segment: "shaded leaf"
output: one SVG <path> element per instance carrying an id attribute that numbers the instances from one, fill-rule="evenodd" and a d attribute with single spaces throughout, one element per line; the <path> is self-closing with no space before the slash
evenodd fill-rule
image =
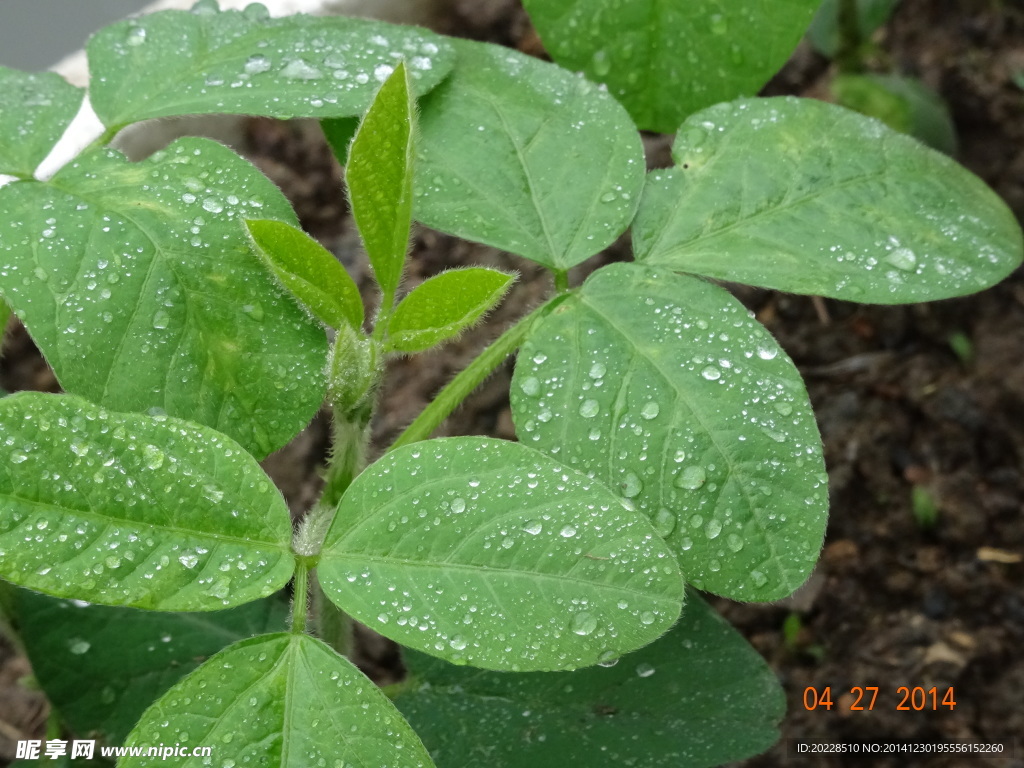
<path id="1" fill-rule="evenodd" d="M 978 291 L 999 281 L 1020 264 L 1024 250 L 1020 228 L 1010 210 L 983 182 L 950 159 L 862 115 L 818 101 L 788 97 L 742 101 L 717 106 L 692 117 L 681 128 L 672 152 L 677 167 L 650 174 L 633 231 L 633 245 L 638 261 L 680 271 L 782 290 L 864 302 L 890 304 L 934 300 Z"/>
<path id="2" fill-rule="evenodd" d="M 595 667 L 568 673 L 503 673 L 464 669 L 413 651 L 403 655 L 412 678 L 399 689 L 394 701 L 423 739 L 440 768 L 461 768 L 485 763 L 492 768 L 534 768 L 538 766 L 585 765 L 589 768 L 616 768 L 632 764 L 653 768 L 708 768 L 763 752 L 778 739 L 778 725 L 785 712 L 785 696 L 773 672 L 741 635 L 691 592 L 678 625 L 652 644 L 623 658 L 612 668 Z"/>
<path id="3" fill-rule="evenodd" d="M 0 576 L 16 584 L 52 595 L 105 604 L 165 610 L 218 610 L 266 596 L 283 587 L 293 574 L 294 560 L 290 551 L 291 521 L 284 500 L 260 467 L 236 442 L 210 429 L 176 419 L 110 412 L 78 397 L 24 392 L 0 399 L 0 465 L 6 468 L 0 476 Z"/>
<path id="4" fill-rule="evenodd" d="M 421 742 L 384 694 L 346 659 L 309 635 L 271 634 L 236 643 L 204 663 L 157 701 L 146 713 L 127 739 L 126 747 L 145 747 L 176 743 L 214 746 L 214 754 L 230 747 L 232 763 L 301 768 L 318 765 L 387 766 L 391 768 L 428 768 L 433 765 Z M 124 757 L 118 764 L 127 768 L 154 765 L 187 766 L 197 768 L 208 765 L 210 757 Z"/>
<path id="5" fill-rule="evenodd" d="M 842 106 L 881 120 L 892 129 L 911 135 L 936 150 L 951 155 L 956 151 L 957 137 L 948 109 L 942 98 L 918 79 L 893 75 L 864 74 L 836 76 L 830 87 L 836 101 Z"/>
<path id="6" fill-rule="evenodd" d="M 324 331 L 287 296 L 264 266 L 238 220 L 256 215 L 298 224 L 281 192 L 252 166 L 218 142 L 187 137 L 141 163 L 130 163 L 112 149 L 88 154 L 59 172 L 50 183 L 22 182 L 0 188 L 0 205 L 9 215 L 0 225 L 0 292 L 22 319 L 66 390 L 115 409 L 144 411 L 152 407 L 213 427 L 233 437 L 259 458 L 282 446 L 307 425 L 323 400 L 327 343 Z"/>
<path id="7" fill-rule="evenodd" d="M 390 349 L 406 352 L 421 351 L 450 338 L 476 323 L 481 316 L 499 303 L 515 280 L 513 276 L 496 270 L 481 268 L 466 268 L 444 272 L 429 279 L 418 286 L 401 301 L 389 321 L 387 341 Z"/>
<path id="8" fill-rule="evenodd" d="M 145 709 L 183 676 L 230 643 L 258 634 L 284 629 L 289 604 L 278 595 L 223 611 L 204 613 L 167 613 L 93 605 L 54 598 L 19 589 L 14 594 L 18 632 L 26 647 L 34 675 L 63 720 L 77 735 L 96 734 L 109 744 L 120 745 Z"/>
<path id="9" fill-rule="evenodd" d="M 400 62 L 394 72 L 381 87 L 355 135 L 349 153 L 346 176 L 352 211 L 376 279 L 388 302 L 392 298 L 400 281 L 408 248 L 411 220 L 413 172 L 414 109 L 405 66 Z"/>
<path id="10" fill-rule="evenodd" d="M 359 125 L 359 119 L 355 117 L 326 119 L 320 121 L 321 128 L 334 155 L 341 166 L 347 165 L 349 152 L 351 144 Z"/>
<path id="11" fill-rule="evenodd" d="M 337 328 L 347 324 L 357 329 L 361 328 L 364 320 L 364 310 L 359 290 L 352 278 L 336 258 L 319 243 L 302 231 L 284 222 L 271 220 L 247 220 L 246 224 L 259 252 L 280 282 L 316 317 L 330 327 Z"/>
<path id="12" fill-rule="evenodd" d="M 30 177 L 64 132 L 81 105 L 84 92 L 54 73 L 31 73 L 0 66 L 0 173 Z"/>
<path id="13" fill-rule="evenodd" d="M 840 32 L 838 16 L 841 0 L 823 0 L 820 5 L 807 31 L 807 36 L 814 48 L 826 57 L 833 58 L 838 54 L 840 46 Z M 868 40 L 874 32 L 884 25 L 901 0 L 854 0 L 859 34 L 862 40 Z"/>
<path id="14" fill-rule="evenodd" d="M 119 22 L 100 31 L 90 39 L 87 47 L 91 76 L 90 99 L 97 114 L 107 126 L 120 126 L 148 118 L 193 114 L 255 114 L 276 117 L 336 117 L 360 115 L 367 109 L 376 91 L 402 57 L 408 60 L 417 93 L 425 93 L 443 78 L 452 65 L 453 53 L 444 38 L 419 28 L 343 16 L 316 18 L 300 14 L 272 19 L 255 4 L 244 11 L 218 11 L 208 5 L 192 12 L 169 10 Z"/>
<path id="15" fill-rule="evenodd" d="M 424 442 L 394 450 L 362 472 L 343 497 L 325 542 L 317 574 L 325 594 L 346 613 L 404 645 L 463 664 L 516 671 L 570 669 L 617 657 L 651 641 L 666 631 L 678 617 L 683 594 L 679 572 L 670 553 L 643 516 L 631 511 L 602 486 L 531 449 L 511 442 L 481 438 L 451 438 Z"/>
<path id="16" fill-rule="evenodd" d="M 702 0 L 698 2 L 661 2 L 657 0 L 524 0 L 525 7 L 553 60 L 573 71 L 583 70 L 590 79 L 607 84 L 610 92 L 623 104 L 641 129 L 673 133 L 684 118 L 703 108 L 722 101 L 755 94 L 785 64 L 811 20 L 820 0 L 775 0 L 770 3 L 744 3 L 731 0 Z"/>
<path id="17" fill-rule="evenodd" d="M 647 514 L 677 557 L 687 581 L 702 589 L 742 600 L 771 600 L 786 596 L 803 583 L 817 559 L 824 533 L 828 501 L 821 443 L 807 395 L 797 369 L 764 328 L 726 291 L 700 280 L 628 263 L 604 267 L 589 278 L 582 290 L 537 325 L 518 357 L 512 389 L 513 417 L 521 440 L 598 479 Z"/>
<path id="18" fill-rule="evenodd" d="M 552 268 L 567 269 L 606 247 L 627 228 L 634 214 L 643 182 L 644 158 L 638 135 L 625 110 L 601 89 L 563 69 L 497 46 L 457 40 L 458 64 L 450 77 L 422 102 L 419 160 L 416 181 L 416 218 L 430 227 L 507 250 Z"/>

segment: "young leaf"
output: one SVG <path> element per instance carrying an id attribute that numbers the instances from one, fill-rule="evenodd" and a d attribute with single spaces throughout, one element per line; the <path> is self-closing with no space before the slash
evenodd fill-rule
<path id="1" fill-rule="evenodd" d="M 794 365 L 762 326 L 726 291 L 700 280 L 631 264 L 615 264 L 595 272 L 576 295 L 536 325 L 518 357 L 512 389 L 513 416 L 522 442 L 556 456 L 607 485 L 648 515 L 673 550 L 688 581 L 699 588 L 740 600 L 772 600 L 788 595 L 804 581 L 818 558 L 826 522 L 828 501 L 821 444 L 805 388 Z"/>
<path id="2" fill-rule="evenodd" d="M 838 14 L 842 0 L 823 0 L 813 18 L 807 30 L 807 36 L 812 45 L 823 55 L 834 59 L 839 52 L 841 35 Z M 862 40 L 869 40 L 873 33 L 885 23 L 901 0 L 853 0 L 855 6 L 858 25 L 858 32 Z"/>
<path id="3" fill-rule="evenodd" d="M 956 132 L 946 104 L 941 97 L 916 78 L 868 73 L 861 75 L 841 75 L 834 78 L 830 88 L 835 99 L 840 105 L 880 120 L 893 129 L 911 135 L 934 149 L 952 156 L 957 148 Z"/>
<path id="4" fill-rule="evenodd" d="M 232 763 L 301 768 L 319 765 L 342 766 L 386 766 L 390 768 L 429 768 L 433 765 L 422 743 L 384 694 L 348 661 L 321 642 L 303 634 L 273 634 L 238 642 L 216 655 L 166 693 L 146 713 L 126 741 L 126 746 L 143 748 L 176 744 L 212 745 L 215 751 L 230 743 Z M 122 757 L 118 764 L 124 768 L 141 768 L 145 766 L 178 766 L 197 768 L 208 764 L 210 757 Z"/>
<path id="5" fill-rule="evenodd" d="M 281 221 L 269 220 L 246 220 L 246 226 L 257 247 L 257 252 L 262 256 L 281 283 L 311 311 L 313 315 L 330 327 L 339 328 L 346 324 L 360 330 L 364 320 L 364 310 L 358 287 L 345 269 L 331 253 L 301 230 Z"/>
<path id="6" fill-rule="evenodd" d="M 679 623 L 660 640 L 621 659 L 613 668 L 595 667 L 570 673 L 503 674 L 464 669 L 412 651 L 402 654 L 411 679 L 396 691 L 395 704 L 412 724 L 441 768 L 473 766 L 478 755 L 486 754 L 488 768 L 532 768 L 558 765 L 615 768 L 630 764 L 653 768 L 709 768 L 757 754 L 772 745 L 778 737 L 778 725 L 785 712 L 785 696 L 772 670 L 737 631 L 694 594 L 690 593 Z"/>
<path id="7" fill-rule="evenodd" d="M 83 98 L 83 90 L 71 85 L 55 73 L 28 73 L 0 66 L 0 174 L 30 177 L 64 132 L 79 108 Z"/>
<path id="8" fill-rule="evenodd" d="M 891 304 L 939 299 L 969 293 L 995 284 L 1020 264 L 1024 250 L 1020 228 L 1010 210 L 984 183 L 952 160 L 871 119 L 819 101 L 788 97 L 742 101 L 719 105 L 692 117 L 681 128 L 672 151 L 677 167 L 650 174 L 632 234 L 637 260 L 652 265 L 781 290 L 865 302 Z"/>
<path id="9" fill-rule="evenodd" d="M 570 70 L 582 70 L 593 80 L 607 84 L 612 94 L 626 106 L 639 128 L 667 133 L 674 131 L 685 117 L 711 104 L 755 93 L 780 69 L 795 48 L 821 0 L 775 0 L 770 3 L 737 2 L 733 0 L 708 0 L 699 3 L 650 0 L 524 0 L 524 5 L 553 59 Z"/>
<path id="10" fill-rule="evenodd" d="M 0 400 L 0 465 L 6 468 L 0 479 L 0 576 L 16 584 L 51 595 L 104 604 L 168 610 L 215 610 L 255 600 L 281 589 L 292 575 L 295 561 L 290 551 L 291 521 L 284 500 L 252 457 L 231 439 L 210 429 L 176 419 L 110 412 L 78 397 L 24 392 Z"/>
<path id="11" fill-rule="evenodd" d="M 643 182 L 643 149 L 636 131 L 625 110 L 603 90 L 565 70 L 505 48 L 456 39 L 458 62 L 452 76 L 422 102 L 416 218 L 430 227 L 516 253 L 551 268 L 567 269 L 603 249 L 624 231 L 633 218 Z"/>
<path id="12" fill-rule="evenodd" d="M 109 744 L 120 744 L 148 707 L 182 677 L 229 643 L 259 634 L 284 629 L 289 604 L 277 595 L 227 610 L 204 613 L 168 613 L 91 605 L 53 598 L 17 588 L 13 594 L 18 633 L 26 647 L 34 676 L 69 728 L 77 734 L 99 734 Z"/>
<path id="13" fill-rule="evenodd" d="M 219 429 L 260 458 L 285 444 L 309 422 L 324 398 L 325 332 L 288 297 L 265 268 L 238 220 L 254 214 L 298 224 L 289 205 L 274 184 L 222 144 L 188 137 L 141 163 L 130 163 L 111 149 L 90 153 L 60 171 L 50 183 L 20 182 L 0 188 L 0 207 L 10 216 L 0 224 L 0 252 L 6 266 L 0 278 L 0 291 L 22 319 L 66 390 L 121 411 L 155 408 Z"/>
<path id="14" fill-rule="evenodd" d="M 678 616 L 683 596 L 680 574 L 670 553 L 644 517 L 627 508 L 602 486 L 533 450 L 511 442 L 479 438 L 451 438 L 420 443 L 392 451 L 360 474 L 342 499 L 323 548 L 318 574 L 324 593 L 349 615 L 404 645 L 462 664 L 517 671 L 572 669 L 616 657 L 649 643 L 668 629 Z"/>
<path id="15" fill-rule="evenodd" d="M 255 3 L 244 11 L 217 11 L 207 5 L 190 12 L 171 10 L 131 19 L 106 27 L 91 38 L 87 46 L 91 78 L 90 99 L 95 110 L 106 126 L 119 126 L 149 118 L 191 114 L 256 114 L 274 117 L 335 117 L 360 115 L 366 110 L 381 82 L 392 72 L 399 57 L 408 60 L 416 92 L 422 95 L 439 82 L 450 69 L 454 54 L 445 39 L 426 30 L 343 16 L 316 18 L 300 15 L 269 19 L 265 9 Z"/>
<path id="16" fill-rule="evenodd" d="M 354 217 L 377 281 L 389 304 L 400 281 L 408 248 L 411 219 L 413 171 L 414 111 L 405 65 L 401 61 L 379 91 L 356 133 L 349 154 L 346 177 Z"/>
<path id="17" fill-rule="evenodd" d="M 483 268 L 465 268 L 442 273 L 425 281 L 402 300 L 389 320 L 387 341 L 390 349 L 405 352 L 421 351 L 450 338 L 471 326 L 486 312 L 497 305 L 511 286 L 514 276 L 499 271 Z"/>

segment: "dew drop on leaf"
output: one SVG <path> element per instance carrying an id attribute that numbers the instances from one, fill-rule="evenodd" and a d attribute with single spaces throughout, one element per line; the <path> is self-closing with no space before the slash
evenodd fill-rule
<path id="1" fill-rule="evenodd" d="M 680 488 L 691 490 L 699 489 L 706 481 L 706 472 L 703 467 L 692 465 L 684 469 L 677 477 L 675 481 L 675 485 Z"/>
<path id="2" fill-rule="evenodd" d="M 575 615 L 572 621 L 571 627 L 573 632 L 578 635 L 585 636 L 592 634 L 597 629 L 597 619 L 590 613 L 584 611 Z"/>
<path id="3" fill-rule="evenodd" d="M 648 401 L 641 410 L 641 416 L 647 420 L 651 420 L 657 417 L 660 411 L 660 407 L 658 403 L 654 401 Z"/>
<path id="4" fill-rule="evenodd" d="M 675 528 L 677 520 L 675 514 L 667 508 L 661 508 L 655 515 L 653 521 L 656 532 L 664 538 L 670 535 Z"/>
<path id="5" fill-rule="evenodd" d="M 579 405 L 579 414 L 585 418 L 592 418 L 596 416 L 600 409 L 598 401 L 593 399 L 586 399 Z"/>
<path id="6" fill-rule="evenodd" d="M 636 668 L 636 673 L 638 677 L 645 678 L 652 676 L 655 672 L 655 668 L 651 665 L 647 663 L 641 663 Z"/>

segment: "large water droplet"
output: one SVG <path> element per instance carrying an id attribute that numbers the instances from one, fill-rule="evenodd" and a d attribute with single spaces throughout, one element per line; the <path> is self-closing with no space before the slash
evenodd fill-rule
<path id="1" fill-rule="evenodd" d="M 611 61 L 606 51 L 602 49 L 595 51 L 592 57 L 592 61 L 594 73 L 599 77 L 605 77 L 610 73 L 611 67 Z"/>
<path id="2" fill-rule="evenodd" d="M 125 42 L 130 46 L 141 46 L 146 40 L 147 32 L 145 28 L 140 26 L 131 26 L 126 35 Z"/>
<path id="3" fill-rule="evenodd" d="M 730 533 L 726 539 L 726 543 L 730 550 L 734 552 L 738 552 L 743 549 L 744 543 L 741 537 L 734 533 Z"/>
<path id="4" fill-rule="evenodd" d="M 627 498 L 633 498 L 639 495 L 643 488 L 643 484 L 639 476 L 632 472 L 628 472 L 624 477 L 622 483 L 622 494 Z"/>
<path id="5" fill-rule="evenodd" d="M 81 638 L 73 638 L 67 641 L 67 647 L 72 654 L 81 655 L 89 651 L 91 647 L 91 643 Z"/>
<path id="6" fill-rule="evenodd" d="M 708 365 L 702 369 L 701 374 L 706 380 L 713 381 L 720 379 L 722 375 L 720 369 L 712 365 Z"/>
<path id="7" fill-rule="evenodd" d="M 694 465 L 682 469 L 684 470 L 676 477 L 675 485 L 680 488 L 691 490 L 695 490 L 703 486 L 706 481 L 706 470 L 702 467 Z"/>
<path id="8" fill-rule="evenodd" d="M 571 624 L 571 628 L 574 633 L 578 635 L 585 636 L 592 634 L 597 628 L 597 619 L 591 614 L 585 611 L 577 613 L 574 617 Z"/>
<path id="9" fill-rule="evenodd" d="M 593 399 L 585 399 L 580 405 L 578 410 L 579 414 L 585 418 L 593 418 L 599 413 L 600 407 L 598 401 Z"/>
<path id="10" fill-rule="evenodd" d="M 660 508 L 653 518 L 654 528 L 659 535 L 664 538 L 670 535 L 676 526 L 677 520 L 675 514 L 667 508 Z"/>
<path id="11" fill-rule="evenodd" d="M 148 469 L 153 470 L 159 469 L 163 465 L 165 458 L 165 454 L 156 446 L 149 444 L 143 448 L 143 456 L 144 462 Z"/>
<path id="12" fill-rule="evenodd" d="M 591 367 L 589 373 L 590 378 L 595 379 L 601 379 L 606 373 L 606 366 L 601 363 L 594 363 Z"/>
<path id="13" fill-rule="evenodd" d="M 523 380 L 520 385 L 521 390 L 528 396 L 536 396 L 540 390 L 540 382 L 538 378 L 532 376 Z"/>
<path id="14" fill-rule="evenodd" d="M 708 539 L 715 539 L 720 535 L 722 528 L 721 524 L 717 519 L 713 518 L 708 521 L 708 522 L 705 528 L 705 533 Z"/>
<path id="15" fill-rule="evenodd" d="M 244 72 L 251 75 L 265 72 L 271 69 L 272 64 L 269 58 L 263 55 L 257 54 L 249 57 L 243 66 Z"/>
<path id="16" fill-rule="evenodd" d="M 638 677 L 645 678 L 652 676 L 655 672 L 655 668 L 651 665 L 647 663 L 641 663 L 636 668 L 636 673 Z"/>
<path id="17" fill-rule="evenodd" d="M 287 65 L 281 70 L 281 74 L 285 77 L 298 80 L 313 80 L 321 77 L 323 72 L 300 57 L 289 61 Z"/>
<path id="18" fill-rule="evenodd" d="M 523 530 L 528 533 L 532 535 L 536 535 L 540 534 L 543 529 L 542 522 L 535 520 L 529 522 L 524 526 Z"/>
<path id="19" fill-rule="evenodd" d="M 641 416 L 647 420 L 651 420 L 657 417 L 660 412 L 660 407 L 658 403 L 654 401 L 648 401 L 641 410 Z"/>
<path id="20" fill-rule="evenodd" d="M 906 271 L 914 271 L 917 265 L 916 256 L 913 251 L 907 248 L 897 248 L 890 253 L 885 257 L 885 261 L 899 269 Z"/>
<path id="21" fill-rule="evenodd" d="M 170 318 L 167 312 L 161 309 L 154 314 L 152 321 L 152 325 L 154 329 L 161 330 L 165 329 L 169 326 Z"/>

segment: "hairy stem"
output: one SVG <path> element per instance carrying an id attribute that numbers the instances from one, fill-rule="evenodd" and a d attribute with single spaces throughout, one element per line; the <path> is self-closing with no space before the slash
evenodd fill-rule
<path id="1" fill-rule="evenodd" d="M 351 483 L 364 467 L 367 447 L 369 439 L 369 422 L 361 417 L 354 420 L 335 414 L 332 424 L 332 451 L 325 477 L 325 484 L 320 503 L 330 509 L 335 507 Z"/>
<path id="2" fill-rule="evenodd" d="M 308 579 L 309 567 L 305 558 L 298 557 L 293 586 L 293 599 L 290 631 L 294 634 L 302 634 L 305 630 L 308 608 Z"/>
<path id="3" fill-rule="evenodd" d="M 452 379 L 387 450 L 427 439 L 469 394 L 481 383 L 511 354 L 523 343 L 534 324 L 548 314 L 571 294 L 560 293 L 509 328 L 464 369 Z"/>

